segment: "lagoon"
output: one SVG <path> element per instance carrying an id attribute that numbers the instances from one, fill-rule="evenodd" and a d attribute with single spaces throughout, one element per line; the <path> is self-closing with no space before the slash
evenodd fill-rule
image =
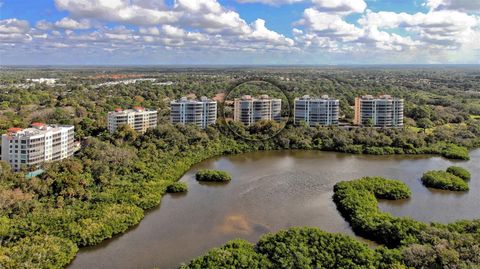
<path id="1" fill-rule="evenodd" d="M 480 218 L 480 150 L 471 151 L 471 161 L 453 161 L 434 156 L 382 156 L 356 155 L 328 152 L 296 150 L 257 152 L 213 158 L 193 166 L 180 180 L 188 184 L 189 190 L 187 194 L 166 194 L 162 199 L 161 205 L 149 211 L 139 225 L 124 233 L 95 246 L 82 248 L 68 269 L 96 268 L 177 268 L 181 262 L 186 262 L 234 238 L 243 238 L 255 243 L 262 234 L 294 226 L 315 226 L 329 232 L 337 232 L 355 236 L 348 224 L 341 216 L 332 200 L 334 183 L 343 180 L 350 180 L 365 176 L 381 176 L 404 181 L 412 189 L 412 198 L 401 201 L 381 201 L 380 208 L 397 216 L 409 216 L 421 221 L 446 223 L 461 219 L 471 219 Z M 419 179 L 426 170 L 445 169 L 451 165 L 457 165 L 468 169 L 472 174 L 469 192 L 461 193 L 436 190 L 425 188 Z M 210 183 L 200 183 L 195 180 L 195 172 L 204 168 L 224 170 L 232 175 L 232 181 L 226 184 Z M 373 242 L 356 237 L 374 246 Z"/>

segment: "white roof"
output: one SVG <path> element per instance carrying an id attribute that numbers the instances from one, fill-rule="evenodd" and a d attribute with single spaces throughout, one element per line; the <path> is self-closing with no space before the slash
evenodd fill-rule
<path id="1" fill-rule="evenodd" d="M 23 129 L 20 131 L 8 134 L 9 136 L 14 137 L 31 137 L 35 136 L 44 135 L 51 132 L 59 132 L 66 129 L 74 129 L 74 126 L 68 125 L 62 126 L 64 125 L 44 125 L 40 127 L 34 127 Z"/>

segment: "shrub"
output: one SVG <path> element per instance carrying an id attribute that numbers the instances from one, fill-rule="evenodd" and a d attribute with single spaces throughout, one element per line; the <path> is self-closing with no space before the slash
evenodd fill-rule
<path id="1" fill-rule="evenodd" d="M 424 173 L 421 179 L 424 185 L 428 187 L 439 189 L 454 191 L 465 191 L 469 190 L 468 184 L 461 178 L 452 174 L 439 170 L 428 171 L 428 172 Z"/>
<path id="2" fill-rule="evenodd" d="M 375 177 L 368 177 L 357 180 L 337 183 L 334 189 L 334 199 L 337 207 L 350 224 L 356 233 L 368 238 L 384 244 L 388 247 L 397 247 L 393 249 L 380 248 L 376 250 L 380 258 L 375 268 L 405 268 L 404 264 L 409 268 L 477 268 L 480 263 L 480 220 L 462 221 L 446 225 L 442 224 L 428 224 L 407 218 L 396 217 L 378 210 L 376 199 L 400 199 L 409 197 L 410 192 L 407 186 L 402 182 Z"/>
<path id="3" fill-rule="evenodd" d="M 442 151 L 442 156 L 443 156 L 450 159 L 455 159 L 468 160 L 470 159 L 469 154 L 467 148 L 453 144 L 448 144 Z"/>
<path id="4" fill-rule="evenodd" d="M 394 217 L 390 214 L 381 212 L 378 208 L 378 203 L 377 199 L 388 199 L 392 200 L 403 199 L 410 197 L 411 193 L 407 185 L 400 181 L 376 177 L 365 177 L 360 179 L 352 181 L 345 181 L 337 183 L 334 187 L 334 200 L 339 210 L 351 225 L 355 232 L 368 238 L 391 247 L 398 247 L 406 241 L 416 237 L 425 226 L 423 223 L 407 218 Z"/>
<path id="5" fill-rule="evenodd" d="M 471 175 L 469 171 L 461 167 L 455 166 L 449 166 L 446 171 L 449 173 L 461 178 L 464 180 L 469 180 L 471 179 Z"/>
<path id="6" fill-rule="evenodd" d="M 182 265 L 180 269 L 221 269 L 225 268 L 252 269 L 260 269 L 271 268 L 270 263 L 266 257 L 256 252 L 252 244 L 243 240 L 232 240 L 222 247 L 220 248 L 214 248 L 204 255 L 193 260 L 187 264 Z"/>
<path id="7" fill-rule="evenodd" d="M 201 170 L 196 173 L 196 180 L 200 181 L 217 182 L 227 182 L 231 180 L 231 177 L 227 172 L 218 170 Z"/>
<path id="8" fill-rule="evenodd" d="M 378 147 L 367 147 L 365 148 L 365 152 L 366 154 L 377 155 L 385 155 L 385 153 L 384 148 Z"/>
<path id="9" fill-rule="evenodd" d="M 363 153 L 364 150 L 363 145 L 347 145 L 343 147 L 340 150 L 343 152 L 355 154 L 359 154 Z"/>
<path id="10" fill-rule="evenodd" d="M 186 183 L 182 182 L 175 182 L 168 186 L 166 191 L 169 193 L 177 193 L 184 192 L 188 191 L 188 187 Z"/>
<path id="11" fill-rule="evenodd" d="M 359 268 L 374 268 L 376 258 L 375 251 L 369 249 L 367 245 L 359 242 L 350 237 L 339 234 L 332 234 L 324 232 L 317 228 L 293 228 L 281 231 L 274 234 L 267 234 L 262 237 L 257 244 L 257 250 L 269 259 L 275 269 L 290 268 Z"/>
<path id="12" fill-rule="evenodd" d="M 62 268 L 70 263 L 73 259 L 78 251 L 78 247 L 70 240 L 48 235 L 38 235 L 31 237 L 23 238 L 10 248 L 6 248 L 0 249 L 0 268 L 51 268 Z"/>
<path id="13" fill-rule="evenodd" d="M 371 268 L 402 268 L 400 267 L 391 267 L 400 263 L 400 255 L 382 248 L 378 251 L 371 249 L 366 245 L 346 235 L 326 233 L 317 228 L 297 227 L 262 236 L 255 246 L 243 240 L 232 240 L 222 247 L 213 249 L 203 256 L 197 258 L 187 264 L 180 267 L 182 269 L 201 269 L 205 268 L 218 269 L 236 268 L 245 269 L 256 269 L 317 268 L 333 269 L 338 268 L 352 269 Z"/>

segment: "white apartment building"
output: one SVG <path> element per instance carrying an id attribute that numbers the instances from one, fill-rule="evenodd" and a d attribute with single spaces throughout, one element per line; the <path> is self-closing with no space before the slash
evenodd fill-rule
<path id="1" fill-rule="evenodd" d="M 215 124 L 217 119 L 217 102 L 204 96 L 198 100 L 190 99 L 183 97 L 179 100 L 171 101 L 171 111 L 170 118 L 172 123 L 184 124 L 195 124 L 200 128 L 205 129 L 209 125 Z"/>
<path id="2" fill-rule="evenodd" d="M 142 134 L 146 132 L 150 128 L 157 128 L 157 110 L 149 110 L 142 107 L 137 107 L 130 109 L 125 110 L 118 108 L 114 111 L 108 113 L 108 130 L 111 134 L 115 132 L 119 126 L 124 125 L 128 125 L 137 132 Z"/>
<path id="3" fill-rule="evenodd" d="M 294 104 L 294 123 L 305 122 L 310 126 L 321 125 L 338 125 L 339 113 L 339 100 L 331 98 L 330 99 L 328 95 L 324 95 L 319 98 L 312 98 L 307 95 L 300 98 L 296 98 Z"/>
<path id="4" fill-rule="evenodd" d="M 33 166 L 37 166 L 45 162 L 61 160 L 72 156 L 75 150 L 74 137 L 74 126 L 47 125 L 42 123 L 32 123 L 31 128 L 24 129 L 18 128 L 12 128 L 8 129 L 8 133 L 2 135 L 2 143 L 1 154 L 2 160 L 10 164 L 13 169 L 17 171 L 23 166 L 29 167 Z"/>
<path id="5" fill-rule="evenodd" d="M 371 124 L 376 127 L 398 127 L 403 126 L 404 108 L 404 99 L 395 98 L 389 95 L 382 95 L 374 98 L 372 95 L 367 95 L 355 98 L 355 111 L 354 124 L 359 125 L 364 125 Z"/>
<path id="6" fill-rule="evenodd" d="M 234 99 L 234 121 L 238 121 L 242 122 L 245 126 L 249 126 L 261 120 L 268 120 L 281 121 L 281 99 L 272 98 L 267 95 L 262 95 L 257 98 L 253 98 L 251 95 L 246 95 L 241 98 Z"/>

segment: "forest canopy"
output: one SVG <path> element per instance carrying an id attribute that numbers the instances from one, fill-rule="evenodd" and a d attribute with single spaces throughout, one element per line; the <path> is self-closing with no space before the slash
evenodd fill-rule
<path id="1" fill-rule="evenodd" d="M 480 146 L 480 76 L 477 70 L 465 68 L 441 70 L 417 69 L 350 69 L 280 68 L 276 69 L 225 69 L 205 70 L 201 69 L 75 70 L 19 70 L 5 69 L 0 74 L 0 133 L 5 133 L 9 127 L 27 127 L 33 121 L 75 125 L 75 138 L 81 141 L 82 149 L 72 158 L 44 165 L 44 174 L 28 179 L 24 176 L 27 171 L 13 172 L 7 163 L 0 162 L 0 265 L 7 268 L 62 268 L 74 258 L 79 247 L 94 245 L 126 230 L 141 221 L 146 210 L 158 205 L 165 192 L 183 189 L 183 185 L 173 185 L 192 165 L 214 156 L 262 150 L 295 149 L 336 151 L 359 154 L 439 154 L 447 158 L 468 159 L 468 150 Z M 188 94 L 220 96 L 236 82 L 253 76 L 276 80 L 284 89 L 290 99 L 306 94 L 317 96 L 324 94 L 340 99 L 342 123 L 352 123 L 354 98 L 359 95 L 384 93 L 405 99 L 405 127 L 392 129 L 372 128 L 311 127 L 289 123 L 278 135 L 264 140 L 272 132 L 278 132 L 278 126 L 271 123 L 260 123 L 248 128 L 238 125 L 233 126 L 235 134 L 222 120 L 202 131 L 194 126 L 173 125 L 169 123 L 169 101 Z M 403 220 L 373 234 L 389 245 L 403 244 L 412 234 L 418 244 L 403 252 L 417 262 L 419 253 L 437 255 L 434 243 L 422 244 L 430 238 L 439 238 L 447 230 L 461 241 L 449 242 L 453 248 L 472 239 L 456 235 L 468 228 L 477 226 L 460 222 L 445 228 L 429 227 L 425 235 L 423 224 L 410 220 Z M 106 131 L 107 113 L 117 107 L 128 108 L 135 106 L 159 109 L 159 126 L 141 136 L 124 127 L 112 135 Z M 245 262 L 246 266 L 270 266 L 268 255 L 278 255 L 289 261 L 288 253 L 270 249 L 276 242 L 266 242 L 262 258 L 254 247 L 244 242 L 233 242 L 225 251 L 249 257 L 256 263 Z M 364 223 L 367 230 L 393 219 L 375 210 L 377 196 L 363 186 L 358 188 L 348 187 L 357 194 L 361 192 L 368 201 L 363 209 L 374 214 L 372 222 Z M 267 238 L 288 237 L 302 245 L 306 233 L 327 241 L 337 237 L 306 229 Z M 118 72 L 157 79 L 130 84 L 107 85 Z M 27 83 L 27 78 L 56 77 L 59 83 L 52 85 Z M 366 256 L 377 255 L 360 244 L 352 243 L 352 250 Z M 236 133 L 248 133 L 261 139 L 247 141 L 239 138 Z M 408 192 L 400 186 L 397 193 L 388 193 L 402 199 Z M 382 252 L 384 259 L 395 260 L 398 253 Z M 339 252 L 327 250 L 324 254 L 333 259 Z M 352 240 L 339 235 L 338 241 L 348 243 Z M 315 263 L 315 259 L 305 259 L 304 264 Z M 393 234 L 387 239 L 383 234 Z M 387 261 L 376 260 L 379 264 Z"/>

